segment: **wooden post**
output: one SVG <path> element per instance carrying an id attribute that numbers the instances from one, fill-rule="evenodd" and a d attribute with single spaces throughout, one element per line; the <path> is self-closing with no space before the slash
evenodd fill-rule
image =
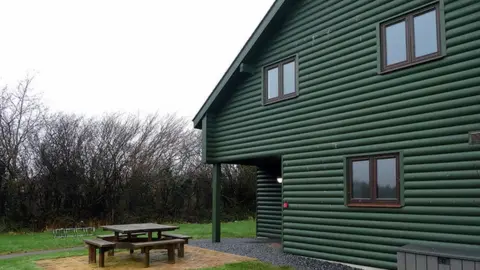
<path id="1" fill-rule="evenodd" d="M 150 230 L 148 233 L 148 241 L 152 241 L 152 233 Z"/>
<path id="2" fill-rule="evenodd" d="M 213 168 L 212 191 L 212 242 L 220 242 L 221 235 L 220 224 L 220 194 L 221 168 L 221 164 L 213 164 Z"/>
<path id="3" fill-rule="evenodd" d="M 175 251 L 175 246 L 170 244 L 170 245 L 167 246 L 168 260 L 169 263 L 175 263 L 175 254 L 174 249 Z"/>
<path id="4" fill-rule="evenodd" d="M 184 257 L 184 245 L 182 242 L 180 245 L 179 243 L 178 250 L 178 257 L 180 258 Z"/>
<path id="5" fill-rule="evenodd" d="M 118 242 L 119 240 L 119 232 L 116 232 L 114 233 L 115 237 L 115 241 Z"/>
<path id="6" fill-rule="evenodd" d="M 99 248 L 99 267 L 104 267 L 104 261 L 105 255 L 104 257 L 105 253 L 104 255 L 105 251 L 104 248 Z"/>
<path id="7" fill-rule="evenodd" d="M 150 248 L 148 247 L 147 246 L 144 250 L 145 254 L 144 265 L 145 267 L 149 267 L 150 259 Z"/>
<path id="8" fill-rule="evenodd" d="M 89 263 L 96 263 L 96 247 L 92 245 L 89 245 Z"/>

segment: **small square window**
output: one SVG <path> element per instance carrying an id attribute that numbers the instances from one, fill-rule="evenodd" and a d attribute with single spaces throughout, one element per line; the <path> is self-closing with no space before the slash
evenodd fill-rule
<path id="1" fill-rule="evenodd" d="M 373 206 L 396 207 L 400 206 L 400 192 L 399 154 L 385 154 L 372 156 L 358 157 L 347 159 L 347 180 L 348 206 Z"/>
<path id="2" fill-rule="evenodd" d="M 440 48 L 440 32 L 439 5 L 435 4 L 395 19 L 381 24 L 380 30 L 381 52 L 381 61 L 382 71 L 387 71 L 414 64 L 424 62 L 427 60 L 434 59 L 441 55 Z"/>
<path id="3" fill-rule="evenodd" d="M 267 104 L 297 96 L 298 91 L 297 86 L 297 77 L 296 58 L 290 58 L 268 66 L 264 70 L 264 103 Z"/>

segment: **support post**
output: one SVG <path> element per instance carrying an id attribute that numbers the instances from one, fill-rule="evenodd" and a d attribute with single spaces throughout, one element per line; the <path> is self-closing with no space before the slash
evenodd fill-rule
<path id="1" fill-rule="evenodd" d="M 221 164 L 213 164 L 213 168 L 212 191 L 212 242 L 220 242 L 221 235 L 220 224 L 220 188 L 221 168 Z"/>

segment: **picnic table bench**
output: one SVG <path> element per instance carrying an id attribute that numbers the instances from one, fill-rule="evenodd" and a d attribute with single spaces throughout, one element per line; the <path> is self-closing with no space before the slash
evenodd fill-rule
<path id="1" fill-rule="evenodd" d="M 96 250 L 99 249 L 99 267 L 104 267 L 105 256 L 104 254 L 107 250 L 112 257 L 114 254 L 114 249 L 129 249 L 131 254 L 136 249 L 141 249 L 145 259 L 144 264 L 147 268 L 150 264 L 150 250 L 155 249 L 167 249 L 168 262 L 175 263 L 175 249 L 178 249 L 178 257 L 184 257 L 184 246 L 191 237 L 187 235 L 164 233 L 162 238 L 162 232 L 178 229 L 178 226 L 165 225 L 150 223 L 132 224 L 114 225 L 102 226 L 103 230 L 109 230 L 114 232 L 114 234 L 102 235 L 98 235 L 96 239 L 88 239 L 84 240 L 89 249 L 89 263 L 96 263 Z M 159 238 L 153 238 L 153 232 L 157 232 Z M 146 235 L 148 237 L 137 237 Z"/>
<path id="2" fill-rule="evenodd" d="M 165 233 L 162 235 L 167 239 L 181 239 L 185 241 L 185 244 L 188 244 L 188 240 L 192 238 L 191 236 L 179 234 Z"/>
<path id="3" fill-rule="evenodd" d="M 84 242 L 88 245 L 88 249 L 89 253 L 88 252 L 89 263 L 96 263 L 96 250 L 99 249 L 99 267 L 104 267 L 104 252 L 110 250 L 111 250 L 115 247 L 115 243 L 101 239 L 85 239 Z"/>
<path id="4" fill-rule="evenodd" d="M 135 249 L 142 249 L 145 255 L 144 260 L 144 266 L 149 268 L 150 260 L 150 249 L 167 249 L 168 261 L 170 263 L 175 263 L 175 256 L 174 250 L 178 247 L 178 257 L 184 257 L 184 245 L 185 241 L 181 239 L 172 239 L 168 240 L 149 241 L 145 242 L 131 243 L 132 247 Z"/>

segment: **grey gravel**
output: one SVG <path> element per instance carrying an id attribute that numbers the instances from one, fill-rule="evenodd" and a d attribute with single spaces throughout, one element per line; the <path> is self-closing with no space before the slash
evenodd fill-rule
<path id="1" fill-rule="evenodd" d="M 220 243 L 214 243 L 210 240 L 191 240 L 188 244 L 195 246 L 227 253 L 239 255 L 256 258 L 261 261 L 271 263 L 278 266 L 289 266 L 295 269 L 338 270 L 351 270 L 358 269 L 347 266 L 295 255 L 283 253 L 279 242 L 277 241 L 267 239 L 237 238 L 231 238 L 227 239 L 222 239 Z"/>

